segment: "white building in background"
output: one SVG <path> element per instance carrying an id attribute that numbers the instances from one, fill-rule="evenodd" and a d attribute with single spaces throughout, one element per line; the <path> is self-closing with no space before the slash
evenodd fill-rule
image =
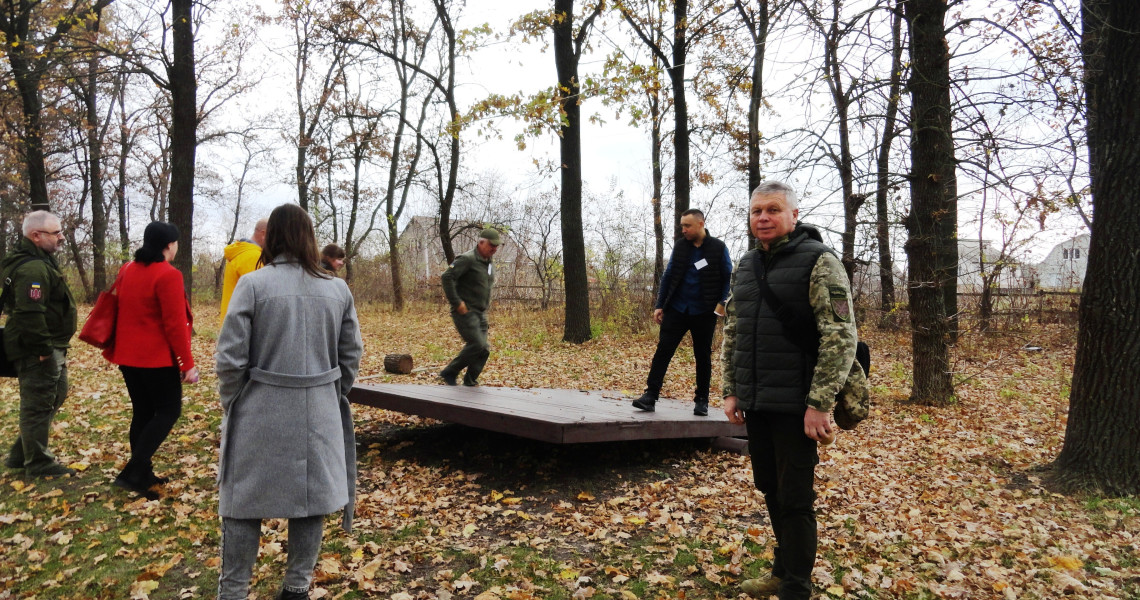
<path id="1" fill-rule="evenodd" d="M 960 240 L 958 242 L 958 291 L 965 293 L 980 293 L 983 288 L 983 274 L 991 273 L 999 267 L 998 261 L 1001 257 L 1001 251 L 988 240 Z M 1012 258 L 1006 257 L 1004 265 L 1000 265 L 1001 271 L 994 284 L 998 290 L 1022 290 L 1031 289 L 1033 276 L 1029 269 Z"/>
<path id="2" fill-rule="evenodd" d="M 1087 234 L 1083 234 L 1060 243 L 1055 246 L 1041 263 L 1035 265 L 1033 269 L 1038 289 L 1052 291 L 1079 291 L 1082 287 L 1087 271 L 1089 249 L 1091 236 Z"/>

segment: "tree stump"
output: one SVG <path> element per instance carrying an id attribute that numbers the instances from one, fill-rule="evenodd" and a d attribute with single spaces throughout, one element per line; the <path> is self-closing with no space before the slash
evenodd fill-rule
<path id="1" fill-rule="evenodd" d="M 384 367 L 387 372 L 399 374 L 408 374 L 412 372 L 413 368 L 413 359 L 411 355 L 407 354 L 386 354 L 384 360 Z"/>

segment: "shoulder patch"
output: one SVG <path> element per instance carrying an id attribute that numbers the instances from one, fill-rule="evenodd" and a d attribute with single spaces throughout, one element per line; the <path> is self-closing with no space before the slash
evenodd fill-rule
<path id="1" fill-rule="evenodd" d="M 836 321 L 843 322 L 848 322 L 851 318 L 851 310 L 850 301 L 848 298 L 846 290 L 841 286 L 828 286 L 829 295 L 833 314 Z"/>
<path id="2" fill-rule="evenodd" d="M 31 282 L 28 286 L 27 293 L 27 297 L 34 302 L 41 303 L 43 302 L 43 291 L 41 283 L 37 282 Z"/>

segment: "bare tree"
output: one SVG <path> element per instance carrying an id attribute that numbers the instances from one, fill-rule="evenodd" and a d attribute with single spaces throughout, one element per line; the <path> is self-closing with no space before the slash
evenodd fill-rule
<path id="1" fill-rule="evenodd" d="M 23 121 L 19 131 L 27 171 L 31 208 L 49 210 L 49 202 L 43 141 L 42 100 L 42 84 L 45 76 L 70 54 L 65 46 L 66 35 L 88 18 L 95 18 L 113 0 L 95 0 L 91 3 L 79 2 L 64 7 L 51 3 L 10 0 L 1 0 L 0 5 L 0 31 L 4 36 L 3 52 L 8 59 L 12 76 L 20 98 Z"/>
<path id="2" fill-rule="evenodd" d="M 1088 138 L 1094 206 L 1088 270 L 1081 299 L 1079 332 L 1069 415 L 1063 447 L 1054 465 L 1057 481 L 1067 488 L 1122 495 L 1140 494 L 1140 344 L 1140 322 L 1135 317 L 1135 307 L 1140 305 L 1140 255 L 1136 252 L 1140 222 L 1140 155 L 1134 143 L 1140 131 L 1140 45 L 1135 32 L 1140 31 L 1140 14 L 1128 0 L 1082 0 L 1083 48 L 1088 104 Z"/>
<path id="3" fill-rule="evenodd" d="M 943 0 L 903 0 L 902 5 L 910 34 L 911 76 L 908 85 L 911 92 L 911 211 L 904 221 L 909 234 L 906 249 L 909 262 L 908 279 L 914 370 L 911 399 L 921 404 L 944 405 L 952 401 L 953 394 L 949 361 L 949 346 L 952 340 L 952 316 L 956 310 L 956 302 L 948 303 L 949 288 L 956 299 L 957 271 L 957 194 L 950 94 L 949 56 L 944 25 L 947 6 Z"/>

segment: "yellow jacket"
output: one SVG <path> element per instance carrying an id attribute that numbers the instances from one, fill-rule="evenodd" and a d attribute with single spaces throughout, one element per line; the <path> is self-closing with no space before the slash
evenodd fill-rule
<path id="1" fill-rule="evenodd" d="M 259 268 L 258 262 L 261 254 L 261 247 L 249 240 L 240 240 L 227 245 L 223 251 L 227 262 L 224 272 L 220 314 L 220 320 L 224 320 L 232 294 L 239 278 Z"/>

